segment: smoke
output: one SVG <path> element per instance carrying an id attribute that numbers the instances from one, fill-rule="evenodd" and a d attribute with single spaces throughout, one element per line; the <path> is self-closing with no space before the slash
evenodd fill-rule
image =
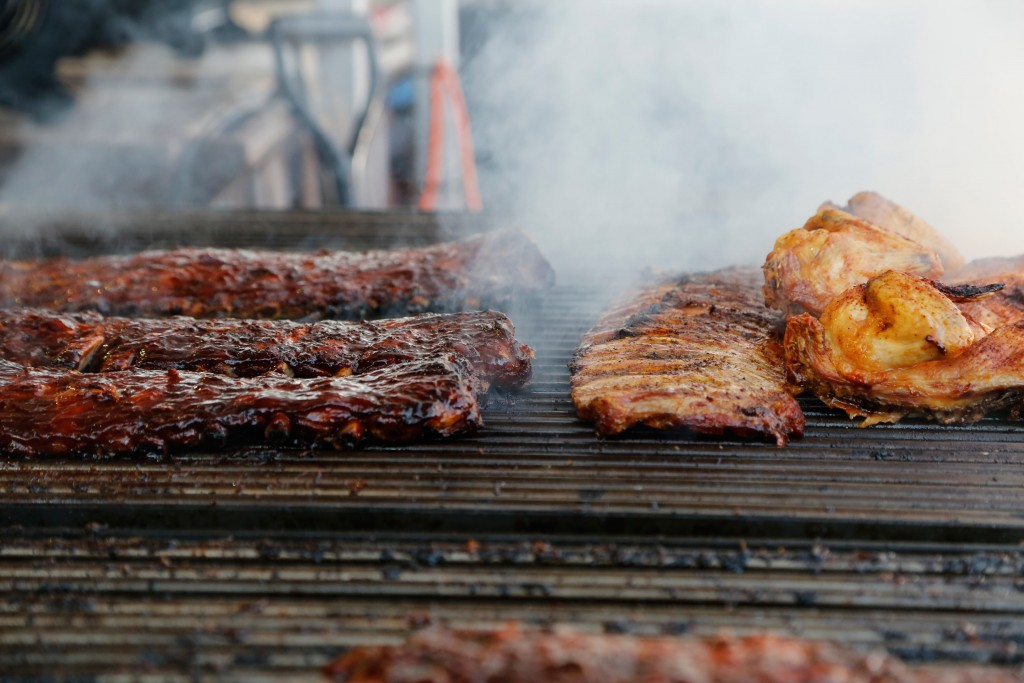
<path id="1" fill-rule="evenodd" d="M 1012 2 L 813 0 L 561 0 L 523 3 L 494 23 L 486 43 L 462 65 L 482 164 L 480 172 L 487 207 L 508 216 L 537 239 L 560 273 L 631 271 L 650 266 L 689 271 L 736 263 L 760 264 L 777 235 L 802 225 L 824 199 L 842 203 L 859 190 L 873 189 L 906 206 L 952 238 L 968 257 L 1024 252 L 1024 208 L 1016 198 L 1024 176 L 1024 45 L 1020 39 L 1024 8 Z"/>
<path id="2" fill-rule="evenodd" d="M 210 181 L 224 183 L 228 170 L 195 163 L 185 168 L 183 151 L 231 102 L 216 70 L 218 66 L 213 56 L 187 60 L 176 56 L 163 45 L 144 42 L 124 49 L 117 57 L 83 62 L 74 105 L 64 114 L 59 124 L 39 124 L 21 117 L 16 138 L 21 148 L 19 157 L 0 188 L 0 204 L 57 210 L 148 209 L 172 206 L 179 174 L 186 174 L 187 188 Z M 197 81 L 193 75 L 207 69 L 215 74 L 205 82 Z M 262 67 L 270 69 L 269 56 Z"/>

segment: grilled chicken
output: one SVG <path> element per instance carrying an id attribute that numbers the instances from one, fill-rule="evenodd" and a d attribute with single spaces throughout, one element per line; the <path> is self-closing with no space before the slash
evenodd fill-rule
<path id="1" fill-rule="evenodd" d="M 791 436 L 803 434 L 803 414 L 789 391 L 779 345 L 771 335 L 781 319 L 761 304 L 760 274 L 753 268 L 723 270 L 660 283 L 630 295 L 606 313 L 584 337 L 570 365 L 572 397 L 580 418 L 595 421 L 599 434 L 613 435 L 640 424 L 659 429 L 688 428 L 700 433 L 769 436 L 783 446 Z"/>
<path id="2" fill-rule="evenodd" d="M 1009 671 L 973 666 L 911 667 L 881 652 L 860 653 L 832 643 L 771 635 L 699 637 L 647 637 L 528 631 L 510 627 L 492 633 L 433 629 L 419 633 L 402 646 L 364 647 L 351 650 L 324 670 L 330 680 L 349 683 L 704 683 L 1019 683 L 1023 679 Z"/>
<path id="3" fill-rule="evenodd" d="M 1015 257 L 1000 257 L 981 259 L 970 263 L 946 281 L 952 284 L 962 285 L 976 283 L 999 283 L 1005 286 L 1002 291 L 980 300 L 967 302 L 961 305 L 963 311 L 979 322 L 993 329 L 1024 320 L 1024 255 Z"/>
<path id="4" fill-rule="evenodd" d="M 507 387 L 521 387 L 530 379 L 532 350 L 515 338 L 513 325 L 506 315 L 490 311 L 446 314 L 425 314 L 414 317 L 362 322 L 324 321 L 310 323 L 246 320 L 200 320 L 184 317 L 141 319 L 107 317 L 94 313 L 61 313 L 36 309 L 0 309 L 0 357 L 31 366 L 61 367 L 86 372 L 109 372 L 136 369 L 205 371 L 241 377 L 275 374 L 311 377 L 363 374 L 387 366 L 439 357 L 456 353 L 467 358 L 475 374 L 486 383 Z"/>
<path id="5" fill-rule="evenodd" d="M 964 259 L 954 245 L 926 222 L 903 207 L 875 192 L 867 191 L 858 193 L 849 199 L 846 207 L 840 207 L 849 213 L 909 239 L 937 253 L 940 257 L 943 269 L 947 273 L 956 272 L 964 266 Z"/>
<path id="6" fill-rule="evenodd" d="M 806 313 L 788 320 L 784 342 L 786 363 L 793 381 L 811 390 L 826 404 L 843 409 L 852 416 L 865 416 L 864 425 L 898 420 L 905 416 L 924 416 L 948 423 L 976 421 L 991 409 L 1016 406 L 1024 396 L 1024 323 L 1011 324 L 992 331 L 963 313 L 957 303 L 991 294 L 991 288 L 948 288 L 908 274 L 889 271 L 849 290 L 826 306 L 819 320 Z"/>
<path id="7" fill-rule="evenodd" d="M 0 359 L 0 452 L 24 456 L 78 454 L 160 454 L 183 448 L 210 447 L 268 442 L 279 445 L 345 448 L 367 441 L 400 442 L 423 436 L 451 436 L 469 431 L 481 423 L 476 397 L 481 390 L 463 358 L 453 355 L 389 366 L 362 375 L 307 379 L 270 376 L 242 379 L 200 372 L 138 370 L 97 374 L 46 368 L 32 368 Z"/>
<path id="8" fill-rule="evenodd" d="M 767 305 L 790 315 L 806 312 L 818 316 L 832 299 L 853 286 L 864 283 L 873 276 L 890 269 L 936 279 L 944 273 L 941 257 L 935 248 L 924 245 L 902 234 L 827 204 L 800 229 L 788 232 L 778 239 L 764 264 L 764 298 Z M 857 202 L 858 211 L 875 204 Z M 916 229 L 903 231 L 915 235 Z"/>
<path id="9" fill-rule="evenodd" d="M 322 318 L 358 319 L 436 311 L 466 310 L 506 306 L 517 292 L 535 292 L 553 282 L 553 271 L 533 243 L 520 232 L 499 232 L 430 247 L 360 253 L 335 251 L 304 253 L 230 249 L 181 249 L 145 252 L 129 256 L 106 256 L 80 260 L 56 259 L 0 262 L 0 305 L 37 307 L 66 311 L 93 310 L 106 314 L 155 317 L 181 314 L 201 318 L 317 319 Z"/>

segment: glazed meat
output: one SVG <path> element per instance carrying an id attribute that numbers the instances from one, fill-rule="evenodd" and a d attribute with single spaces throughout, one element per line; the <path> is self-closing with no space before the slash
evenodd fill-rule
<path id="1" fill-rule="evenodd" d="M 324 321 L 309 323 L 245 320 L 200 320 L 184 317 L 153 319 L 108 318 L 95 313 L 60 313 L 36 309 L 0 309 L 0 357 L 25 365 L 61 367 L 86 372 L 108 372 L 135 369 L 209 371 L 243 378 L 274 373 L 305 377 L 361 375 L 381 367 L 456 353 L 468 359 L 476 375 L 485 382 L 507 387 L 522 387 L 530 378 L 532 350 L 515 338 L 513 325 L 506 315 L 490 311 L 446 314 L 426 314 L 415 317 L 362 322 Z"/>
<path id="2" fill-rule="evenodd" d="M 991 293 L 984 288 L 949 288 L 903 273 L 889 271 L 851 289 L 831 302 L 818 320 L 807 314 L 789 319 L 784 340 L 786 364 L 793 381 L 813 391 L 824 403 L 865 418 L 864 424 L 896 421 L 905 416 L 924 416 L 948 423 L 976 421 L 988 410 L 1017 406 L 1024 397 L 1024 323 L 1015 323 L 988 333 L 988 329 L 962 313 L 956 304 Z"/>
<path id="3" fill-rule="evenodd" d="M 367 441 L 398 442 L 425 436 L 454 436 L 471 430 L 481 423 L 476 397 L 480 389 L 464 360 L 455 355 L 389 366 L 361 375 L 297 380 L 279 376 L 241 379 L 207 373 L 140 370 L 94 374 L 24 366 L 0 359 L 0 452 L 24 456 L 76 454 L 107 455 L 165 453 L 176 449 L 270 442 L 278 445 L 344 448 Z"/>
<path id="4" fill-rule="evenodd" d="M 572 397 L 580 418 L 595 421 L 599 434 L 613 435 L 640 424 L 659 429 L 688 428 L 700 433 L 720 434 L 728 431 L 745 436 L 768 436 L 783 446 L 791 436 L 803 434 L 803 414 L 789 391 L 779 344 L 772 338 L 773 329 L 782 322 L 778 315 L 762 306 L 759 273 L 753 268 L 725 270 L 690 276 L 652 286 L 631 295 L 607 312 L 582 340 L 572 362 Z"/>
<path id="5" fill-rule="evenodd" d="M 871 277 L 887 270 L 895 270 L 934 279 L 939 278 L 944 272 L 939 254 L 934 250 L 902 235 L 832 206 L 825 206 L 800 229 L 788 232 L 778 239 L 764 264 L 764 299 L 769 306 L 791 315 L 807 312 L 817 316 L 833 298 L 855 285 L 863 284 Z"/>
<path id="6" fill-rule="evenodd" d="M 947 281 L 957 285 L 985 283 L 999 283 L 1004 285 L 1002 291 L 980 300 L 967 302 L 960 306 L 963 311 L 982 324 L 993 329 L 1024 320 L 1024 255 L 1015 257 L 996 257 L 977 260 L 970 263 Z"/>
<path id="7" fill-rule="evenodd" d="M 536 683 L 548 682 L 587 683 L 1018 683 L 1023 679 L 1009 671 L 972 666 L 912 667 L 880 652 L 860 653 L 832 643 L 769 635 L 738 637 L 643 637 L 619 635 L 593 635 L 559 632 L 520 631 L 512 627 L 496 632 L 475 632 L 434 629 L 419 633 L 402 646 L 356 648 L 328 666 L 325 672 L 329 679 L 349 683 Z"/>
<path id="8" fill-rule="evenodd" d="M 553 282 L 553 272 L 533 243 L 520 232 L 500 232 L 424 248 L 361 253 L 333 251 L 306 253 L 220 249 L 181 249 L 85 259 L 0 262 L 0 299 L 1 305 L 38 307 L 66 311 L 95 310 L 105 314 L 155 317 L 181 314 L 201 318 L 254 318 L 273 319 L 366 318 L 434 311 L 464 310 L 506 306 L 517 292 L 537 291 Z"/>

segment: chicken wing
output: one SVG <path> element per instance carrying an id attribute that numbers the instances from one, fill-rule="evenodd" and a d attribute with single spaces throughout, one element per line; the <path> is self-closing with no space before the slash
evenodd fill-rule
<path id="1" fill-rule="evenodd" d="M 810 390 L 828 405 L 845 410 L 851 417 L 862 416 L 865 425 L 896 421 L 905 416 L 924 416 L 948 423 L 977 421 L 990 409 L 1015 406 L 1024 399 L 1024 322 L 1006 326 L 992 332 L 962 312 L 955 302 L 991 294 L 991 288 L 949 288 L 909 274 L 889 271 L 845 292 L 827 305 L 819 321 L 806 313 L 788 320 L 783 347 L 790 379 Z"/>

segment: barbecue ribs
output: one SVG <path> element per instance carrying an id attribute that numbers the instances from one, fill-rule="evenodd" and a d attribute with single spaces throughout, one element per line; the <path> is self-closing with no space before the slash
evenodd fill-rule
<path id="1" fill-rule="evenodd" d="M 789 319 L 784 341 L 786 364 L 793 381 L 809 389 L 828 405 L 845 410 L 851 417 L 863 416 L 865 425 L 896 421 L 905 416 L 925 416 L 947 423 L 976 421 L 991 409 L 1017 406 L 1024 398 L 1024 321 L 1005 326 L 992 331 L 962 313 L 956 303 L 991 293 L 985 288 L 950 288 L 904 273 L 886 272 L 832 300 L 818 320 L 807 314 Z"/>
<path id="2" fill-rule="evenodd" d="M 943 262 L 937 249 L 946 249 L 944 239 L 924 224 L 904 210 L 871 193 L 863 193 L 852 198 L 853 208 L 887 224 L 880 225 L 829 204 L 824 205 L 801 229 L 791 231 L 779 237 L 764 264 L 764 299 L 769 306 L 791 315 L 806 312 L 818 316 L 831 299 L 853 286 L 864 283 L 871 277 L 887 270 L 896 270 L 935 279 L 944 273 Z M 922 235 L 922 225 L 930 232 L 923 233 L 924 244 L 905 235 Z M 853 201 L 865 195 L 878 197 L 877 201 Z"/>
<path id="3" fill-rule="evenodd" d="M 278 445 L 344 448 L 369 440 L 390 442 L 405 441 L 423 436 L 450 436 L 470 431 L 481 423 L 476 398 L 481 388 L 462 357 L 451 355 L 384 367 L 364 374 L 340 378 L 295 379 L 273 376 L 241 379 L 208 373 L 140 370 L 94 374 L 47 368 L 32 368 L 0 359 L 0 451 L 16 455 L 164 453 L 174 449 L 270 442 Z"/>
<path id="4" fill-rule="evenodd" d="M 184 317 L 153 319 L 107 318 L 95 313 L 61 313 L 36 309 L 0 309 L 0 357 L 25 365 L 60 367 L 86 372 L 108 372 L 134 369 L 206 371 L 240 377 L 276 374 L 310 377 L 360 375 L 386 366 L 458 353 L 468 359 L 475 373 L 485 382 L 505 387 L 522 387 L 530 378 L 532 350 L 515 339 L 513 325 L 506 315 L 490 311 L 446 314 L 426 314 L 415 317 L 362 322 L 322 321 L 311 323 L 245 320 L 200 320 Z"/>
<path id="5" fill-rule="evenodd" d="M 568 683 L 1019 683 L 1023 679 L 1007 670 L 959 665 L 936 667 L 911 667 L 881 652 L 859 653 L 835 644 L 770 635 L 738 637 L 647 637 L 523 631 L 510 627 L 498 632 L 476 632 L 433 629 L 419 633 L 402 646 L 364 647 L 351 650 L 324 670 L 331 680 L 352 683 L 534 683 L 553 681 Z"/>
<path id="6" fill-rule="evenodd" d="M 773 328 L 782 321 L 778 315 L 762 306 L 759 272 L 751 268 L 722 270 L 658 284 L 630 296 L 604 315 L 583 338 L 572 362 L 572 397 L 580 418 L 595 421 L 599 434 L 613 435 L 639 424 L 661 429 L 688 428 L 700 433 L 720 434 L 727 431 L 743 435 L 765 435 L 784 445 L 790 436 L 803 434 L 803 414 L 789 391 L 779 345 L 772 337 Z"/>
<path id="7" fill-rule="evenodd" d="M 0 262 L 0 304 L 70 311 L 95 310 L 102 313 L 135 316 L 187 315 L 202 318 L 256 318 L 271 319 L 366 318 L 434 311 L 451 311 L 506 306 L 518 291 L 533 292 L 553 282 L 553 271 L 533 243 L 520 232 L 487 233 L 460 241 L 423 248 L 360 253 L 332 251 L 305 253 L 246 250 L 185 248 L 167 251 L 151 251 L 129 256 L 108 256 L 77 260 L 60 259 Z"/>

